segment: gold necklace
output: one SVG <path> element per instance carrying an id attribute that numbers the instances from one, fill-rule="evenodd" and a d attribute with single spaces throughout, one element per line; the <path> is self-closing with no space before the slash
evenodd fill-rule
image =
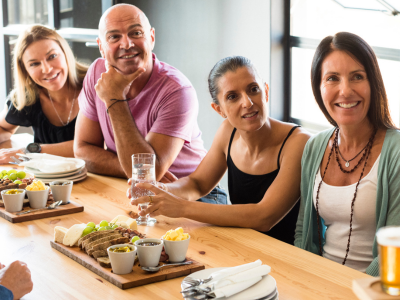
<path id="1" fill-rule="evenodd" d="M 52 99 L 48 90 L 48 94 L 50 101 L 51 99 L 51 103 L 55 112 L 59 119 L 62 125 L 65 126 L 69 124 L 70 123 L 70 119 L 72 112 L 74 104 L 76 94 L 76 90 L 75 88 L 74 95 L 72 103 L 71 108 L 67 122 L 68 123 L 64 123 L 60 117 L 55 107 Z"/>

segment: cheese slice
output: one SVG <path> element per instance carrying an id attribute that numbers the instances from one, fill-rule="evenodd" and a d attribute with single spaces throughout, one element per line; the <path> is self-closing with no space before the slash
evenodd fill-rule
<path id="1" fill-rule="evenodd" d="M 65 235 L 68 230 L 68 229 L 61 226 L 56 226 L 54 229 L 54 241 L 58 243 L 63 243 L 63 240 Z"/>
<path id="2" fill-rule="evenodd" d="M 110 222 L 110 223 L 125 222 L 129 219 L 131 219 L 127 216 L 123 215 L 119 215 L 117 216 L 111 221 Z"/>
<path id="3" fill-rule="evenodd" d="M 118 227 L 121 227 L 127 229 L 129 228 L 127 224 L 125 223 L 127 222 L 119 221 L 115 223 Z"/>
<path id="4" fill-rule="evenodd" d="M 63 240 L 63 244 L 67 246 L 71 246 L 71 247 L 75 245 L 81 237 L 84 229 L 85 229 L 87 225 L 85 224 L 76 224 L 69 228 L 65 235 Z"/>
<path id="5" fill-rule="evenodd" d="M 126 223 L 129 229 L 133 230 L 137 230 L 137 223 L 135 219 L 130 218 L 124 223 Z"/>

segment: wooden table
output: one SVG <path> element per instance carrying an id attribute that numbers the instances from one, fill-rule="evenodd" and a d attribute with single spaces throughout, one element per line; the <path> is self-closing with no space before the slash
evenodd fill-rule
<path id="1" fill-rule="evenodd" d="M 121 290 L 59 252 L 50 247 L 50 242 L 53 238 L 53 227 L 58 226 L 69 227 L 77 223 L 93 221 L 98 224 L 103 219 L 110 220 L 117 215 L 137 210 L 131 206 L 125 195 L 127 185 L 125 180 L 89 174 L 88 178 L 82 182 L 73 185 L 72 200 L 85 206 L 85 211 L 75 214 L 15 224 L 0 218 L 0 261 L 6 265 L 15 260 L 25 261 L 31 270 L 34 283 L 34 290 L 22 299 L 30 299 L 102 300 L 147 299 L 183 299 L 180 294 L 180 284 L 183 277 L 126 290 Z M 181 226 L 192 236 L 187 256 L 205 264 L 207 268 L 235 266 L 261 259 L 263 263 L 272 266 L 271 274 L 276 280 L 281 300 L 304 299 L 304 300 L 321 299 L 357 299 L 352 290 L 352 280 L 369 276 L 349 268 L 276 240 L 251 229 L 217 227 L 185 219 L 172 219 L 164 217 L 157 217 L 159 222 L 153 227 L 139 226 L 139 230 L 149 237 L 159 237 L 169 230 Z"/>

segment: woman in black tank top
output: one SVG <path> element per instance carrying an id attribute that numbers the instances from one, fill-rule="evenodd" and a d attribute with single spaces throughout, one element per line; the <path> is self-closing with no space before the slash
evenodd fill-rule
<path id="1" fill-rule="evenodd" d="M 268 117 L 268 85 L 264 84 L 251 62 L 243 57 L 229 57 L 218 62 L 211 72 L 209 78 L 209 88 L 213 101 L 212 106 L 214 110 L 226 119 L 220 127 L 215 137 L 211 149 L 193 174 L 175 182 L 164 185 L 164 190 L 149 184 L 140 184 L 140 187 L 153 191 L 152 205 L 139 214 L 144 215 L 148 213 L 152 216 L 163 215 L 171 217 L 184 217 L 215 225 L 253 228 L 282 241 L 293 244 L 295 228 L 299 206 L 301 158 L 304 146 L 309 137 L 307 133 L 293 124 L 284 123 Z M 218 183 L 227 170 L 230 199 L 233 205 L 217 205 L 197 202 L 196 200 L 210 192 Z M 130 201 L 135 204 L 149 201 L 147 196 Z"/>

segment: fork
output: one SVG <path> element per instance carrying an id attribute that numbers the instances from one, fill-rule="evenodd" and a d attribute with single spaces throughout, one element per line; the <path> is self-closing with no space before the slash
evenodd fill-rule
<path id="1" fill-rule="evenodd" d="M 9 157 L 16 163 L 14 164 L 20 164 L 22 161 L 13 156 Z"/>
<path id="2" fill-rule="evenodd" d="M 199 294 L 201 295 L 205 295 L 208 298 L 215 298 L 215 295 L 211 294 L 210 294 L 214 289 L 214 287 L 208 287 L 204 288 L 196 287 L 190 287 L 185 290 L 181 291 L 183 298 L 192 297 Z"/>
<path id="3" fill-rule="evenodd" d="M 198 286 L 209 282 L 213 279 L 211 275 L 209 278 L 205 279 L 197 279 L 190 277 L 186 277 L 183 281 L 183 283 L 187 284 L 190 287 Z"/>
<path id="4" fill-rule="evenodd" d="M 23 154 L 19 153 L 16 154 L 18 155 L 20 160 L 25 161 L 29 161 L 33 158 L 31 158 Z"/>

